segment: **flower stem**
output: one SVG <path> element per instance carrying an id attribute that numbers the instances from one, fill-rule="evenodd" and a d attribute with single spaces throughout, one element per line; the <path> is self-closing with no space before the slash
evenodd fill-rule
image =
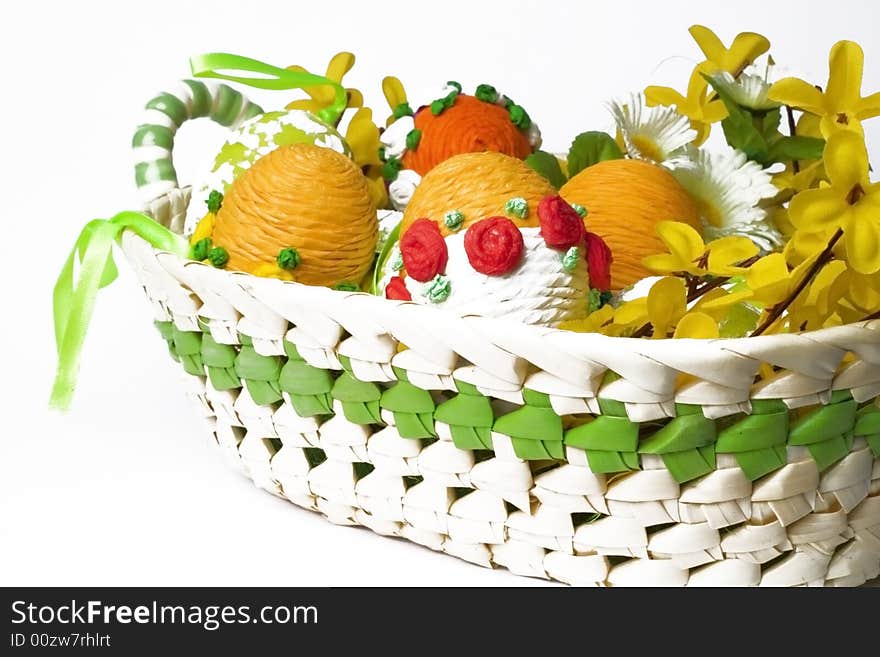
<path id="1" fill-rule="evenodd" d="M 688 304 L 730 281 L 731 277 L 725 276 L 720 276 L 712 279 L 700 285 L 693 285 L 698 279 L 694 276 L 689 281 L 686 300 Z M 653 332 L 653 326 L 651 322 L 647 322 L 634 332 L 631 337 L 638 338 L 651 336 Z M 760 259 L 760 255 L 755 255 L 737 264 L 736 266 L 745 268 L 750 266 Z"/>
<path id="2" fill-rule="evenodd" d="M 771 308 L 763 322 L 751 333 L 752 338 L 766 332 L 800 294 L 822 269 L 827 264 L 833 260 L 833 248 L 843 235 L 843 230 L 839 227 L 803 278 L 785 299 Z"/>
<path id="3" fill-rule="evenodd" d="M 792 137 L 796 136 L 796 125 L 793 112 L 792 107 L 788 105 L 785 105 L 790 136 Z M 800 166 L 798 160 L 792 160 L 792 164 L 794 173 L 796 174 L 800 172 Z"/>

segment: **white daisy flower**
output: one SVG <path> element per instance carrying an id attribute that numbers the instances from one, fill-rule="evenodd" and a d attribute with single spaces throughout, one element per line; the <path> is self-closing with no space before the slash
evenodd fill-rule
<path id="1" fill-rule="evenodd" d="M 724 91 L 740 106 L 757 111 L 766 111 L 780 107 L 780 104 L 768 99 L 767 95 L 771 86 L 763 76 L 743 72 L 736 80 L 729 72 L 721 71 L 711 76 L 715 85 Z"/>
<path id="2" fill-rule="evenodd" d="M 662 162 L 678 155 L 685 146 L 696 138 L 697 134 L 690 126 L 689 120 L 671 107 L 661 106 L 647 107 L 644 94 L 631 94 L 628 103 L 613 102 L 608 105 L 622 136 L 629 157 L 656 162 Z"/>
<path id="3" fill-rule="evenodd" d="M 742 235 L 750 238 L 763 249 L 768 251 L 782 244 L 782 237 L 768 219 L 766 211 L 759 206 L 760 200 L 774 197 L 778 191 L 772 183 L 770 174 L 740 151 L 730 148 L 717 153 L 690 147 L 685 154 L 663 164 L 695 200 L 702 219 L 706 241 L 729 235 Z"/>

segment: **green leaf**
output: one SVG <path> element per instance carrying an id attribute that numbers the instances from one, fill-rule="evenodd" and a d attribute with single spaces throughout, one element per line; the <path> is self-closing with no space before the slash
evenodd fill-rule
<path id="1" fill-rule="evenodd" d="M 769 143 L 780 136 L 779 128 L 781 119 L 781 113 L 779 107 L 762 113 L 755 113 L 754 119 L 766 141 Z"/>
<path id="2" fill-rule="evenodd" d="M 384 291 L 378 290 L 378 284 L 382 276 L 387 261 L 393 248 L 399 241 L 401 223 L 400 221 L 388 235 L 382 249 L 377 258 L 373 273 L 372 294 L 377 295 L 384 296 Z"/>
<path id="3" fill-rule="evenodd" d="M 801 136 L 784 136 L 771 143 L 768 154 L 769 160 L 773 162 L 786 162 L 796 160 L 816 160 L 821 158 L 823 154 L 825 143 L 823 139 Z"/>
<path id="4" fill-rule="evenodd" d="M 597 131 L 590 131 L 579 134 L 575 137 L 570 148 L 567 160 L 569 177 L 573 177 L 582 170 L 599 162 L 614 159 L 621 159 L 624 155 L 615 140 L 605 132 Z"/>
<path id="5" fill-rule="evenodd" d="M 560 188 L 566 183 L 567 179 L 560 166 L 558 159 L 553 155 L 544 151 L 539 150 L 528 156 L 525 160 L 525 164 L 547 179 L 556 189 Z"/>
<path id="6" fill-rule="evenodd" d="M 722 121 L 722 128 L 727 141 L 730 146 L 744 152 L 748 158 L 763 164 L 767 163 L 768 144 L 762 132 L 756 127 L 756 123 L 751 113 L 742 107 L 710 76 L 703 74 L 703 76 L 712 87 L 727 109 L 729 116 Z"/>

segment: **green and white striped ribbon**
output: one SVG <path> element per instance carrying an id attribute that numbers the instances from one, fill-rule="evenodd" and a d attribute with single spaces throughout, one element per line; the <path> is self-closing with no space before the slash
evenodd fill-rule
<path id="1" fill-rule="evenodd" d="M 194 118 L 209 117 L 221 125 L 234 129 L 246 120 L 263 113 L 262 109 L 248 100 L 239 92 L 224 84 L 215 84 L 192 79 L 182 81 L 175 90 L 162 92 L 147 103 L 144 114 L 133 139 L 135 158 L 135 179 L 142 201 L 147 202 L 178 187 L 178 182 L 172 159 L 174 135 L 183 123 Z M 281 90 L 300 89 L 317 86 L 328 86 L 334 90 L 334 101 L 317 112 L 317 117 L 333 126 L 346 107 L 346 91 L 338 82 L 306 72 L 284 69 L 253 59 L 226 53 L 208 53 L 191 58 L 190 62 L 193 75 L 204 78 L 222 79 L 262 89 Z M 229 74 L 239 72 L 256 74 L 258 77 Z"/>
<path id="2" fill-rule="evenodd" d="M 181 81 L 175 88 L 159 93 L 147 103 L 132 142 L 135 158 L 135 180 L 142 201 L 147 202 L 179 186 L 172 158 L 172 153 L 175 134 L 182 124 L 190 119 L 209 117 L 220 125 L 234 129 L 243 122 L 262 113 L 262 108 L 251 102 L 240 93 L 227 85 L 189 79 Z"/>

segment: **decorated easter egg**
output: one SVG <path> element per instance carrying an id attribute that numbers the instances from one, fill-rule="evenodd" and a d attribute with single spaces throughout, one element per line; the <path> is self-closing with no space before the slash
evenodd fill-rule
<path id="1" fill-rule="evenodd" d="M 455 155 L 472 152 L 493 151 L 524 159 L 533 151 L 527 132 L 519 128 L 511 119 L 508 110 L 493 102 L 486 102 L 467 94 L 457 94 L 450 106 L 438 114 L 434 113 L 429 106 L 421 108 L 413 117 L 414 129 L 419 131 L 420 139 L 402 157 L 404 167 L 415 171 L 423 176 L 440 163 Z"/>
<path id="2" fill-rule="evenodd" d="M 225 195 L 232 182 L 243 172 L 250 168 L 256 161 L 279 147 L 297 143 L 313 144 L 350 156 L 350 150 L 343 138 L 336 130 L 311 113 L 303 110 L 288 110 L 263 113 L 247 121 L 231 133 L 214 159 L 210 170 L 193 185 L 192 198 L 187 212 L 185 233 L 190 234 L 206 212 L 206 203 L 211 192 L 215 191 Z"/>
<path id="3" fill-rule="evenodd" d="M 525 159 L 541 146 L 541 132 L 526 111 L 490 85 L 480 84 L 473 95 L 462 93 L 461 85 L 450 81 L 433 97 L 426 98 L 413 110 L 405 99 L 400 83 L 394 78 L 386 78 L 382 87 L 400 88 L 400 94 L 394 95 L 394 100 L 405 100 L 396 106 L 388 127 L 381 135 L 383 167 L 392 203 L 397 210 L 404 210 L 422 177 L 450 158 L 465 153 L 496 152 L 520 159 Z"/>
<path id="4" fill-rule="evenodd" d="M 667 251 L 654 228 L 659 221 L 682 221 L 700 231 L 701 225 L 698 207 L 695 201 L 667 170 L 645 161 L 633 159 L 616 159 L 601 162 L 586 168 L 572 178 L 561 188 L 560 193 L 568 202 L 583 206 L 587 212 L 585 222 L 588 229 L 602 237 L 615 256 L 611 277 L 611 287 L 618 291 L 651 274 L 642 264 L 643 257 Z"/>
<path id="5" fill-rule="evenodd" d="M 437 223 L 442 234 L 447 235 L 490 216 L 509 216 L 521 227 L 539 227 L 537 204 L 545 197 L 555 195 L 556 191 L 546 179 L 517 158 L 497 152 L 486 151 L 453 156 L 432 169 L 422 180 L 405 209 L 401 229 L 402 236 L 417 219 L 428 218 Z"/>
<path id="6" fill-rule="evenodd" d="M 377 214 L 363 173 L 351 159 L 331 149 L 311 144 L 299 143 L 281 147 L 258 159 L 230 185 L 214 221 L 211 239 L 213 247 L 223 249 L 228 256 L 227 268 L 315 285 L 352 287 L 361 283 L 371 266 L 378 236 Z"/>
<path id="7" fill-rule="evenodd" d="M 392 249 L 380 287 L 387 298 L 434 305 L 460 315 L 472 314 L 505 319 L 533 325 L 554 326 L 562 322 L 581 319 L 587 315 L 590 289 L 590 243 L 581 218 L 574 209 L 557 196 L 547 196 L 539 202 L 535 213 L 539 219 L 531 225 L 524 225 L 515 218 L 497 215 L 485 217 L 447 232 L 444 236 L 438 223 L 426 218 L 417 219 L 403 231 L 399 243 Z"/>

